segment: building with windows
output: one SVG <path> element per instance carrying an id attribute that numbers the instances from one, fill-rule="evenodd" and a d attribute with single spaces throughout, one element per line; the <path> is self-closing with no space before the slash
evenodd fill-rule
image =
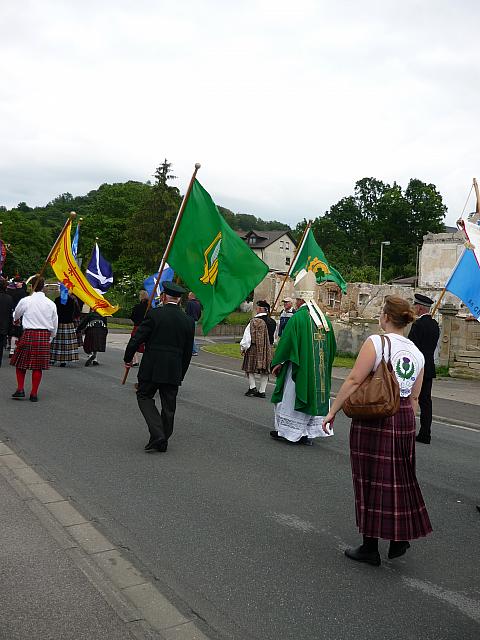
<path id="1" fill-rule="evenodd" d="M 290 231 L 281 230 L 275 231 L 261 231 L 251 230 L 247 232 L 243 231 L 237 231 L 238 234 L 249 246 L 268 266 L 271 271 L 285 273 L 288 271 L 295 254 L 296 244 L 293 236 Z"/>

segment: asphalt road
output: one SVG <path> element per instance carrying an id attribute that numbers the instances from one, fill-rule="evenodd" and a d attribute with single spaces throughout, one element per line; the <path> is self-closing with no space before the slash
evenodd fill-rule
<path id="1" fill-rule="evenodd" d="M 353 563 L 343 556 L 345 546 L 357 543 L 348 450 L 348 423 L 344 417 L 337 418 L 335 437 L 316 442 L 314 447 L 294 447 L 272 441 L 267 434 L 272 427 L 272 406 L 268 401 L 243 397 L 246 386 L 243 378 L 192 366 L 179 395 L 175 431 L 167 454 L 144 454 L 147 432 L 136 405 L 131 379 L 125 387 L 119 385 L 121 352 L 113 350 L 101 357 L 102 366 L 95 368 L 52 369 L 44 375 L 39 404 L 9 400 L 15 386 L 13 369 L 5 365 L 0 371 L 0 432 L 37 471 L 58 484 L 59 491 L 77 501 L 79 509 L 96 520 L 100 528 L 128 554 L 141 569 L 150 573 L 158 588 L 182 610 L 193 609 L 205 622 L 204 631 L 212 638 L 243 640 L 396 639 L 468 640 L 480 637 L 480 515 L 474 506 L 480 503 L 480 432 L 436 423 L 434 445 L 418 448 L 418 474 L 434 528 L 434 535 L 412 544 L 412 549 L 401 560 L 385 561 L 379 569 Z M 462 405 L 459 401 L 458 418 L 462 418 Z M 385 559 L 387 543 L 380 548 Z"/>

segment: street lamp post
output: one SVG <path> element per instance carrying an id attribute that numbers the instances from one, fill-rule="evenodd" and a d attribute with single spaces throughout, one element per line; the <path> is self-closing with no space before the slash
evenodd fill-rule
<path id="1" fill-rule="evenodd" d="M 381 244 L 380 262 L 379 269 L 379 285 L 383 284 L 382 283 L 382 272 L 383 254 L 383 249 L 384 245 L 387 246 L 391 244 L 390 241 L 382 241 Z"/>

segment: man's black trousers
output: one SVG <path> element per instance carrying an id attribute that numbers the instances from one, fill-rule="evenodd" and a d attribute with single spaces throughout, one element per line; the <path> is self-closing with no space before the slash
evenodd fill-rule
<path id="1" fill-rule="evenodd" d="M 152 440 L 162 440 L 167 441 L 173 432 L 175 409 L 176 411 L 176 399 L 178 391 L 178 386 L 167 384 L 159 384 L 150 382 L 138 381 L 137 398 L 138 405 L 146 421 L 150 434 Z M 160 397 L 162 410 L 160 414 L 156 406 L 154 397 L 158 389 Z"/>
<path id="2" fill-rule="evenodd" d="M 422 438 L 430 440 L 431 436 L 432 412 L 432 401 L 431 397 L 432 387 L 432 378 L 424 378 L 419 396 L 420 418 L 420 429 L 419 434 Z"/>

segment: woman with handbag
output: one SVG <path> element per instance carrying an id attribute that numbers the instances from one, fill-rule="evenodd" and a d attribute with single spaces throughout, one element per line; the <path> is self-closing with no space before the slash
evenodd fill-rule
<path id="1" fill-rule="evenodd" d="M 397 296 L 387 296 L 378 322 L 386 336 L 372 335 L 364 342 L 351 372 L 340 389 L 324 422 L 324 431 L 333 423 L 337 412 L 342 408 L 352 419 L 350 434 L 350 452 L 357 524 L 364 543 L 356 548 L 346 549 L 345 555 L 351 559 L 377 566 L 381 564 L 378 548 L 378 538 L 390 540 L 388 558 L 392 559 L 403 555 L 410 546 L 409 541 L 430 534 L 432 528 L 415 472 L 415 416 L 423 378 L 424 356 L 404 334 L 404 329 L 414 318 L 413 309 L 407 301 Z"/>

